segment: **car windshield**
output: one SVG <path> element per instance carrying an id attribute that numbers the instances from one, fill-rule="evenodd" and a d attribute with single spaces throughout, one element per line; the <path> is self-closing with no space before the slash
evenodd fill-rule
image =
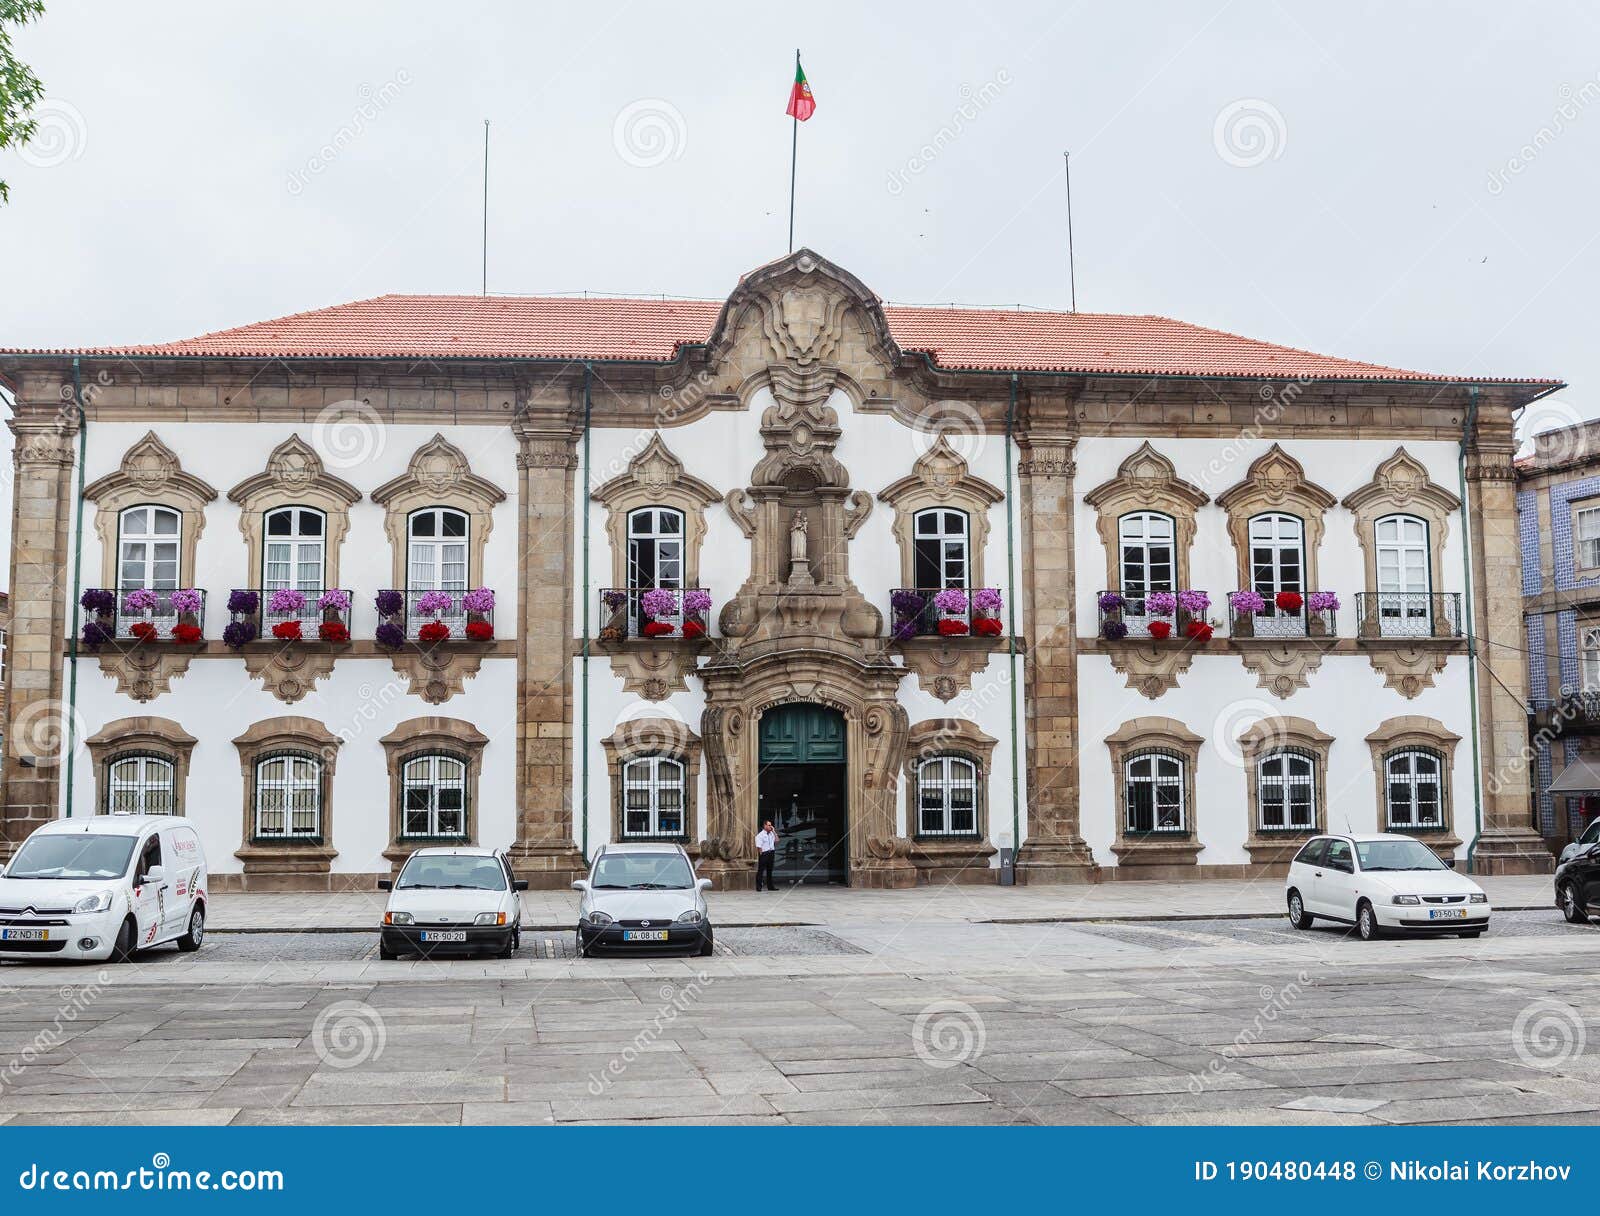
<path id="1" fill-rule="evenodd" d="M 445 855 L 419 855 L 411 858 L 404 867 L 396 884 L 396 890 L 435 889 L 472 889 L 490 891 L 505 891 L 506 879 L 504 870 L 497 858 L 482 856 Z"/>
<path id="2" fill-rule="evenodd" d="M 1449 869 L 1432 850 L 1414 839 L 1357 842 L 1356 847 L 1361 869 L 1365 871 L 1409 871 Z"/>
<path id="3" fill-rule="evenodd" d="M 136 838 L 130 835 L 102 835 L 71 833 L 38 835 L 27 840 L 5 872 L 5 877 L 17 879 L 103 879 L 120 877 L 126 872 Z"/>
<path id="4" fill-rule="evenodd" d="M 663 852 L 659 853 L 606 853 L 597 861 L 591 880 L 593 889 L 627 889 L 634 890 L 685 889 L 694 886 L 694 875 L 685 857 L 678 853 Z"/>

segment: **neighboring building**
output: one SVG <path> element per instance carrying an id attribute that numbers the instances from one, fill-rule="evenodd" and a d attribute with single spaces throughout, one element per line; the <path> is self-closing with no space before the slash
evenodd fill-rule
<path id="1" fill-rule="evenodd" d="M 1522 580 L 1529 676 L 1531 777 L 1539 827 L 1554 853 L 1579 835 L 1600 813 L 1600 420 L 1538 434 L 1531 454 L 1517 461 L 1517 500 L 1522 556 Z"/>
<path id="2" fill-rule="evenodd" d="M 0 373 L 16 395 L 12 698 L 7 714 L 5 834 L 13 842 L 46 817 L 108 809 L 174 811 L 195 820 L 219 885 L 258 889 L 367 885 L 420 843 L 459 839 L 509 847 L 518 871 L 541 885 L 564 885 L 600 843 L 624 837 L 682 839 L 723 885 L 749 884 L 759 819 L 779 821 L 782 876 L 885 886 L 996 879 L 999 851 L 1017 842 L 1022 882 L 1250 875 L 1277 870 L 1315 829 L 1396 827 L 1490 873 L 1548 868 L 1525 785 L 1489 781 L 1519 761 L 1526 738 L 1513 474 L 1513 412 L 1560 384 L 1429 376 L 1293 350 L 1159 318 L 887 306 L 849 273 L 804 250 L 747 274 L 724 304 L 581 298 L 383 297 L 154 347 L 0 354 Z"/>

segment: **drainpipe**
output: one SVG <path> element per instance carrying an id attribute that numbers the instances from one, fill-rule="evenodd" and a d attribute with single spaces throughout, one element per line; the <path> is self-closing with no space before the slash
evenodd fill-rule
<path id="1" fill-rule="evenodd" d="M 590 598 L 591 594 L 590 547 L 591 513 L 589 506 L 589 488 L 591 473 L 592 405 L 592 362 L 585 361 L 584 366 L 583 397 L 583 442 L 582 479 L 580 500 L 582 515 L 582 626 L 581 673 L 583 685 L 581 733 L 580 783 L 581 845 L 583 859 L 586 865 L 589 859 L 590 705 Z"/>
<path id="2" fill-rule="evenodd" d="M 1009 378 L 1009 393 L 1005 434 L 1005 482 L 1007 541 L 1007 569 L 1008 653 L 1010 684 L 1010 738 L 1013 865 L 1020 850 L 1020 776 L 1018 766 L 1018 718 L 1017 705 L 1018 699 L 1015 607 L 1016 595 L 1014 500 L 1012 478 L 1012 452 L 1014 419 L 1017 401 L 1018 377 L 1014 372 Z"/>
<path id="3" fill-rule="evenodd" d="M 1480 722 L 1478 705 L 1477 648 L 1474 626 L 1473 587 L 1471 556 L 1472 548 L 1466 467 L 1468 443 L 1476 422 L 1479 403 L 1479 388 L 1468 385 L 1469 402 L 1459 447 L 1458 471 L 1461 521 L 1463 536 L 1464 608 L 1468 652 L 1475 823 L 1473 837 L 1467 851 L 1467 872 L 1474 873 L 1475 855 L 1483 829 L 1483 808 L 1481 774 Z"/>
<path id="4" fill-rule="evenodd" d="M 72 602 L 72 624 L 69 640 L 69 688 L 66 720 L 65 817 L 72 818 L 76 744 L 76 700 L 78 676 L 81 582 L 81 568 L 83 541 L 85 472 L 87 423 L 82 394 L 80 356 L 72 356 L 73 398 L 78 424 L 78 444 L 76 510 Z"/>

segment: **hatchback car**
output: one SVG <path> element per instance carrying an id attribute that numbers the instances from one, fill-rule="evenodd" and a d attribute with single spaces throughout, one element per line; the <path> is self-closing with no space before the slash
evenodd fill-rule
<path id="1" fill-rule="evenodd" d="M 491 953 L 510 959 L 520 946 L 521 894 L 528 886 L 526 880 L 517 880 L 503 852 L 480 847 L 432 847 L 414 851 L 394 880 L 380 880 L 378 888 L 391 891 L 380 931 L 379 957 L 390 961 L 402 954 Z"/>
<path id="2" fill-rule="evenodd" d="M 667 844 L 614 844 L 602 846 L 593 863 L 589 878 L 572 884 L 581 893 L 576 940 L 580 957 L 607 949 L 635 952 L 685 952 L 711 956 L 714 949 L 713 930 L 703 892 L 712 885 L 710 879 L 695 877 L 691 861 L 682 846 Z"/>
<path id="3" fill-rule="evenodd" d="M 173 941 L 182 952 L 198 950 L 204 939 L 208 877 L 204 853 L 197 832 L 179 816 L 113 815 L 66 819 L 43 824 L 27 838 L 0 876 L 0 959 L 130 960 L 137 950 Z"/>
<path id="4" fill-rule="evenodd" d="M 1600 904 L 1600 841 L 1583 846 L 1579 851 L 1563 854 L 1563 859 L 1554 874 L 1555 902 L 1568 922 L 1576 924 L 1588 923 L 1592 914 Z"/>
<path id="5" fill-rule="evenodd" d="M 1475 882 L 1449 868 L 1429 847 L 1414 838 L 1395 834 L 1317 836 L 1306 844 L 1290 863 L 1285 889 L 1289 921 L 1298 929 L 1309 928 L 1317 918 L 1355 925 L 1362 940 L 1372 940 L 1391 932 L 1479 936 L 1487 929 L 1491 910 L 1487 896 Z"/>

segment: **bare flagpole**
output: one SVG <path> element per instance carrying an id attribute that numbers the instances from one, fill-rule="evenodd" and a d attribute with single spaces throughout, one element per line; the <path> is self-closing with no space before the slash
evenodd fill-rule
<path id="1" fill-rule="evenodd" d="M 799 119 L 796 111 L 792 116 L 791 180 L 788 250 L 792 254 L 794 243 L 794 221 L 798 128 Z M 800 69 L 800 52 L 797 47 L 795 58 L 797 79 Z"/>
<path id="2" fill-rule="evenodd" d="M 1075 262 L 1073 244 L 1071 191 L 1070 182 L 1070 151 L 1063 151 L 1066 180 L 1066 213 L 1069 271 L 1069 311 L 1076 313 L 1075 277 Z"/>
<path id="3" fill-rule="evenodd" d="M 490 120 L 486 118 L 484 122 L 483 196 L 482 201 L 482 294 L 487 296 L 487 219 L 488 197 L 489 147 L 489 136 Z"/>

